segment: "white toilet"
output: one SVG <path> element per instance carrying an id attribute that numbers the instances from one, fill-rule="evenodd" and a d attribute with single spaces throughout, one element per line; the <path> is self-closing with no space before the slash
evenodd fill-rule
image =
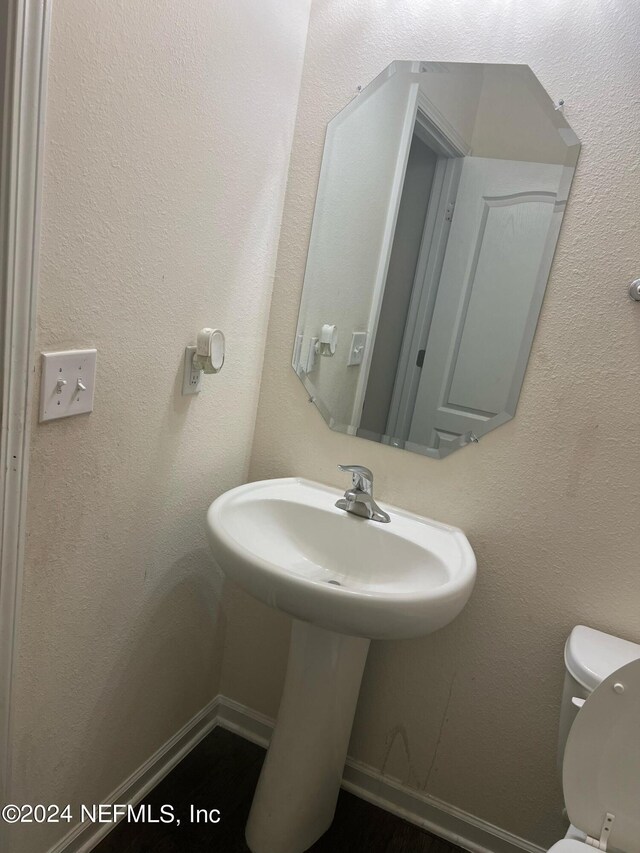
<path id="1" fill-rule="evenodd" d="M 566 808 L 571 825 L 566 837 L 551 847 L 549 853 L 587 853 L 595 848 L 617 853 L 640 853 L 640 646 L 583 626 L 576 626 L 568 638 L 565 648 L 566 671 L 560 725 L 559 750 Z"/>

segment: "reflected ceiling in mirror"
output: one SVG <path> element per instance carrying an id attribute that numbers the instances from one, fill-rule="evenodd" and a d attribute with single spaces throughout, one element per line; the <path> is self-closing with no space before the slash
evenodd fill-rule
<path id="1" fill-rule="evenodd" d="M 330 428 L 440 458 L 475 440 L 514 416 L 579 150 L 575 134 L 528 66 L 395 61 L 328 124 L 294 349 L 293 367 Z"/>

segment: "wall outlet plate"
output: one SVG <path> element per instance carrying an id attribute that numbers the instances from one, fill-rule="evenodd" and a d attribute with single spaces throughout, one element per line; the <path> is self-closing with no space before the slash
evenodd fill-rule
<path id="1" fill-rule="evenodd" d="M 40 423 L 93 411 L 93 405 L 97 356 L 97 349 L 42 352 L 42 372 L 40 402 Z"/>
<path id="2" fill-rule="evenodd" d="M 185 347 L 183 374 L 182 395 L 191 395 L 199 393 L 201 389 L 203 370 L 193 368 L 193 356 L 196 352 L 196 345 Z"/>

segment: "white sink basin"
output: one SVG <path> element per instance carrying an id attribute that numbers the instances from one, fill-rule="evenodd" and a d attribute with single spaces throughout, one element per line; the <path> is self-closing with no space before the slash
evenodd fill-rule
<path id="1" fill-rule="evenodd" d="M 246 829 L 247 844 L 253 853 L 304 853 L 332 823 L 370 639 L 405 639 L 426 634 L 446 625 L 460 613 L 472 592 L 477 566 L 471 547 L 462 531 L 389 506 L 382 506 L 391 516 L 390 524 L 369 520 L 345 512 L 334 505 L 343 492 L 306 480 L 290 478 L 246 484 L 221 495 L 208 509 L 207 530 L 211 548 L 220 568 L 256 598 L 294 617 L 286 678 L 277 721 L 257 787 Z"/>
<path id="2" fill-rule="evenodd" d="M 388 506 L 382 506 L 392 515 L 389 525 L 360 518 L 333 506 L 343 492 L 297 477 L 246 484 L 221 495 L 209 508 L 207 528 L 211 549 L 222 570 L 256 598 L 295 617 L 335 632 L 374 639 L 398 639 L 424 635 L 446 625 L 459 614 L 470 596 L 476 576 L 476 560 L 465 534 L 458 529 Z"/>

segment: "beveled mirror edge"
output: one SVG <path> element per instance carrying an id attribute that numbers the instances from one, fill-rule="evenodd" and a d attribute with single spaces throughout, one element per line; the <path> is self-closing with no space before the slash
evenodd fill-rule
<path id="1" fill-rule="evenodd" d="M 477 433 L 469 432 L 460 436 L 459 444 L 440 449 L 407 441 L 399 441 L 390 435 L 374 433 L 353 425 L 338 422 L 317 394 L 315 387 L 301 366 L 296 342 L 300 329 L 299 322 L 304 296 L 304 288 L 309 258 L 308 250 L 298 306 L 298 314 L 291 365 L 306 390 L 309 401 L 314 404 L 330 429 L 339 432 L 416 453 L 431 458 L 443 459 L 470 443 L 477 443 L 483 435 L 514 418 L 522 391 L 540 317 L 541 309 L 558 245 L 558 240 L 562 225 L 561 219 L 556 229 L 552 244 L 545 275 L 541 277 L 545 283 L 540 292 L 531 326 L 531 333 L 520 348 L 527 353 L 522 361 L 520 390 L 513 402 L 513 410 L 499 412 L 485 423 L 479 423 Z M 553 100 L 530 66 L 524 63 L 458 63 L 405 60 L 394 60 L 365 86 L 337 113 L 328 121 L 325 142 L 331 124 L 345 117 L 358 106 L 362 96 L 372 92 L 397 73 L 406 72 L 420 74 L 430 72 L 435 66 L 458 65 L 480 66 L 491 65 L 504 67 L 526 73 L 533 83 L 536 96 L 544 105 L 546 109 L 553 108 L 554 125 L 560 135 L 567 153 L 563 166 L 565 190 L 563 208 L 567 203 L 581 149 L 581 142 L 564 116 L 563 111 Z M 311 245 L 313 237 L 313 220 L 309 235 L 308 249 Z M 317 191 L 321 185 L 322 164 L 318 176 Z M 473 152 L 469 149 L 468 154 L 473 156 Z"/>

